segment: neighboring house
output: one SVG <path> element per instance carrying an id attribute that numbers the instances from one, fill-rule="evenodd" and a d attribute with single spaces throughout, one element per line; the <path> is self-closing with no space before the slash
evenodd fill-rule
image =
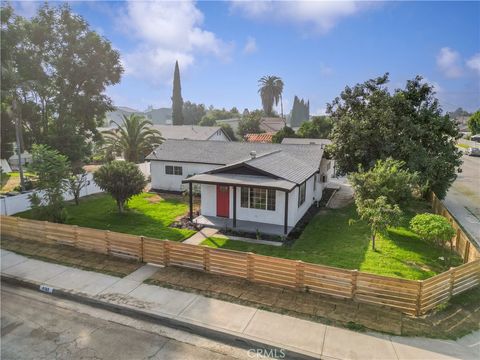
<path id="1" fill-rule="evenodd" d="M 298 144 L 296 145 L 303 144 L 310 144 L 324 145 L 329 145 L 333 142 L 331 140 L 327 139 L 306 138 L 285 138 L 282 140 L 282 144 Z"/>
<path id="2" fill-rule="evenodd" d="M 7 160 L 5 159 L 0 159 L 0 167 L 3 173 L 8 173 L 12 172 L 11 168 Z"/>
<path id="3" fill-rule="evenodd" d="M 320 200 L 326 184 L 333 175 L 333 167 L 330 160 L 323 157 L 323 149 L 321 145 L 294 145 L 236 142 L 192 141 L 188 140 L 167 140 L 146 158 L 151 161 L 152 189 L 181 191 L 182 183 L 188 184 L 191 196 L 194 185 L 199 186 L 201 195 L 201 215 L 195 221 L 209 226 L 233 228 L 238 230 L 253 232 L 257 229 L 261 232 L 279 235 L 288 234 L 311 206 Z"/>
<path id="4" fill-rule="evenodd" d="M 273 117 L 269 118 L 265 117 L 260 119 L 260 129 L 267 133 L 275 133 L 282 129 L 285 125 L 285 120 L 281 118 L 277 118 Z M 232 118 L 230 119 L 216 120 L 217 125 L 226 124 L 230 125 L 236 134 L 238 131 L 238 125 L 242 118 Z"/>
<path id="5" fill-rule="evenodd" d="M 18 170 L 19 167 L 18 154 L 15 154 L 10 157 L 9 157 L 8 161 L 12 170 Z M 24 151 L 21 155 L 21 164 L 23 165 L 27 165 L 32 162 L 32 155 L 26 151 Z"/>
<path id="6" fill-rule="evenodd" d="M 272 143 L 272 139 L 275 134 L 276 133 L 261 133 L 259 134 L 246 134 L 244 138 L 245 138 L 245 141 L 249 142 L 268 143 Z"/>
<path id="7" fill-rule="evenodd" d="M 220 126 L 208 126 L 186 125 L 154 125 L 154 128 L 160 131 L 163 138 L 168 139 L 174 139 L 179 140 L 181 139 L 196 140 L 229 141 L 232 141 L 229 137 L 225 132 Z"/>

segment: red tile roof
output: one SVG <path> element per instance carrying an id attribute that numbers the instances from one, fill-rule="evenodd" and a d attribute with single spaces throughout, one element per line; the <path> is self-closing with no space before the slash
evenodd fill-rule
<path id="1" fill-rule="evenodd" d="M 245 140 L 248 142 L 267 143 L 272 143 L 272 138 L 275 133 L 271 132 L 270 133 L 250 134 L 246 134 L 245 136 Z"/>

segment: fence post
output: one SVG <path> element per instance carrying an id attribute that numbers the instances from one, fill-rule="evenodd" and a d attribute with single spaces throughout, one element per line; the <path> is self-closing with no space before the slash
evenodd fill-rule
<path id="1" fill-rule="evenodd" d="M 351 271 L 352 275 L 351 286 L 351 296 L 352 300 L 354 299 L 357 291 L 357 287 L 358 271 L 357 269 Z"/>
<path id="2" fill-rule="evenodd" d="M 110 238 L 109 240 L 110 231 L 108 230 L 106 230 L 105 233 L 106 250 L 106 253 L 109 254 L 110 252 Z"/>
<path id="3" fill-rule="evenodd" d="M 78 247 L 78 227 L 77 225 L 73 225 L 74 241 L 75 248 L 76 247 Z"/>
<path id="4" fill-rule="evenodd" d="M 419 286 L 417 292 L 416 306 L 416 310 L 415 315 L 418 316 L 421 314 L 421 305 L 423 286 L 423 281 L 419 281 Z"/>
<path id="5" fill-rule="evenodd" d="M 470 250 L 470 245 L 471 245 L 470 241 L 466 241 L 466 243 L 464 255 L 463 257 L 464 263 L 468 263 L 469 256 Z"/>
<path id="6" fill-rule="evenodd" d="M 167 240 L 164 240 L 163 243 L 163 253 L 164 257 L 163 262 L 164 260 L 164 266 L 169 266 L 169 245 Z"/>
<path id="7" fill-rule="evenodd" d="M 452 298 L 453 294 L 453 290 L 455 277 L 455 268 L 453 267 L 451 267 L 449 271 L 448 271 L 450 275 L 449 284 L 449 299 Z"/>
<path id="8" fill-rule="evenodd" d="M 254 255 L 252 252 L 248 252 L 247 255 L 247 278 L 248 280 L 253 281 L 254 279 Z"/>
<path id="9" fill-rule="evenodd" d="M 305 286 L 304 285 L 304 274 L 305 266 L 303 262 L 304 261 L 298 260 L 296 262 L 296 286 L 299 291 L 304 290 Z"/>
<path id="10" fill-rule="evenodd" d="M 48 235 L 48 222 L 46 221 L 43 222 L 44 226 L 44 241 L 48 243 L 49 242 Z"/>
<path id="11" fill-rule="evenodd" d="M 143 262 L 144 254 L 144 236 L 140 236 L 140 248 L 139 261 Z"/>
<path id="12" fill-rule="evenodd" d="M 203 259 L 204 271 L 209 272 L 210 272 L 210 248 L 206 246 L 204 247 L 203 248 Z"/>
<path id="13" fill-rule="evenodd" d="M 16 237 L 17 239 L 21 239 L 20 228 L 20 218 L 18 217 L 16 217 L 16 222 L 15 220 L 16 226 L 16 230 L 15 228 L 17 236 Z"/>
<path id="14" fill-rule="evenodd" d="M 455 250 L 458 250 L 458 245 L 461 235 L 461 231 L 460 227 L 457 227 L 457 229 L 455 239 Z"/>

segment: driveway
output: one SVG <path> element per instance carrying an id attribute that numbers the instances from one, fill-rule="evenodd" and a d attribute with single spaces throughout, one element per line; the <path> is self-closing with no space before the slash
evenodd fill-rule
<path id="1" fill-rule="evenodd" d="M 472 157 L 464 155 L 462 158 L 463 162 L 462 168 L 462 172 L 458 174 L 458 177 L 449 190 L 444 202 L 445 206 L 456 218 L 475 241 L 480 249 L 480 157 Z"/>

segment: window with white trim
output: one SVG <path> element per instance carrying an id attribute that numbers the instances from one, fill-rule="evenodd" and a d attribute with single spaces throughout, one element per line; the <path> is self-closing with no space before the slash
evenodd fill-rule
<path id="1" fill-rule="evenodd" d="M 298 205 L 299 208 L 305 201 L 306 195 L 306 182 L 304 182 L 300 185 L 299 186 Z"/>
<path id="2" fill-rule="evenodd" d="M 167 165 L 165 167 L 165 173 L 168 175 L 183 175 L 183 170 L 181 166 L 177 166 Z"/>
<path id="3" fill-rule="evenodd" d="M 243 208 L 249 208 L 274 211 L 276 206 L 276 191 L 271 189 L 266 189 L 251 187 L 241 187 L 240 202 L 240 206 Z"/>

